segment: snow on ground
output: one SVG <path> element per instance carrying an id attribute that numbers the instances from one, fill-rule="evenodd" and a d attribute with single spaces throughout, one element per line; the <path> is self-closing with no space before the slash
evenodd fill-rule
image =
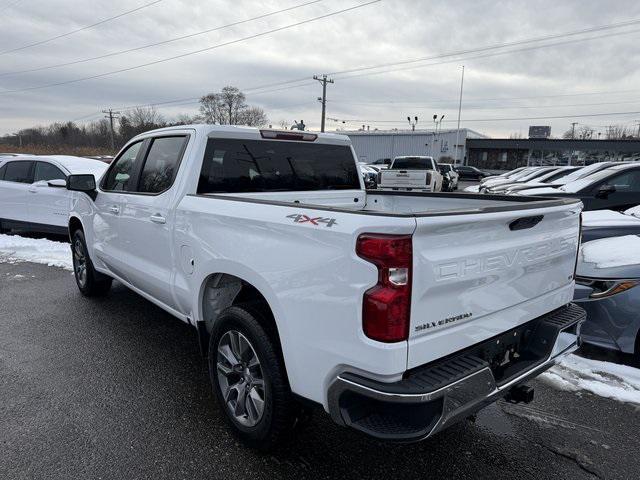
<path id="1" fill-rule="evenodd" d="M 628 235 L 624 236 L 600 239 L 587 242 L 581 247 L 581 261 L 585 263 L 591 263 L 596 265 L 596 267 L 601 269 L 606 268 L 640 264 L 640 236 L 636 235 Z"/>
<path id="2" fill-rule="evenodd" d="M 64 268 L 72 271 L 72 259 L 70 247 L 68 243 L 60 242 L 44 239 L 27 238 L 16 235 L 6 235 L 0 234 L 0 262 L 13 262 L 26 261 Z"/>
<path id="3" fill-rule="evenodd" d="M 632 403 L 640 405 L 640 370 L 633 367 L 584 358 L 576 355 L 570 355 L 565 357 L 556 365 L 540 376 L 543 381 L 559 389 L 572 392 L 587 391 L 599 396 L 623 402 Z"/>
<path id="4" fill-rule="evenodd" d="M 541 376 L 542 380 L 562 390 L 573 392 L 586 391 L 608 398 L 640 405 L 640 370 L 635 368 L 606 362 L 587 359 L 574 355 L 570 355 Z M 26 238 L 15 235 L 10 236 L 0 234 L 0 262 L 11 262 L 28 261 L 72 270 L 72 261 L 69 243 L 58 242 L 45 239 Z M 625 242 L 625 249 L 628 253 L 629 244 Z M 608 247 L 603 253 L 611 253 Z"/>

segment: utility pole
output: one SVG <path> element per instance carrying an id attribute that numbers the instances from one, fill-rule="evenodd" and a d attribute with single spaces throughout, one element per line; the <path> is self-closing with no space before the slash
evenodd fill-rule
<path id="1" fill-rule="evenodd" d="M 572 131 L 571 138 L 574 139 L 575 139 L 575 126 L 579 124 L 576 122 L 574 122 L 570 125 L 572 125 Z"/>
<path id="2" fill-rule="evenodd" d="M 102 110 L 102 113 L 108 114 L 103 118 L 108 118 L 110 122 L 110 139 L 111 149 L 114 150 L 115 148 L 114 122 L 114 119 L 119 117 L 121 112 L 114 111 L 111 109 L 106 110 Z"/>
<path id="3" fill-rule="evenodd" d="M 461 84 L 460 91 L 459 104 L 457 124 L 456 140 L 455 151 L 454 165 L 458 165 L 458 159 L 459 141 L 460 129 L 461 113 L 463 92 L 464 78 L 464 74 L 465 68 L 463 64 L 462 69 Z M 464 154 L 462 163 L 464 163 Z M 464 148 L 462 151 L 464 152 Z M 466 140 L 465 143 L 466 145 Z"/>
<path id="4" fill-rule="evenodd" d="M 334 80 L 328 78 L 326 74 L 323 74 L 321 78 L 315 74 L 313 79 L 318 81 L 323 85 L 323 90 L 322 97 L 317 99 L 322 102 L 321 132 L 325 132 L 325 126 L 326 104 L 326 91 L 327 83 L 333 84 Z"/>

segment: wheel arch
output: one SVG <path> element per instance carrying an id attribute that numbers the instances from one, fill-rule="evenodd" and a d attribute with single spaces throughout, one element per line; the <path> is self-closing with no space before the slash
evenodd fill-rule
<path id="1" fill-rule="evenodd" d="M 78 217 L 74 216 L 71 216 L 68 223 L 69 238 L 71 242 L 73 239 L 73 235 L 76 230 L 82 230 L 84 233 L 84 228 L 81 221 Z"/>
<path id="2" fill-rule="evenodd" d="M 242 304 L 250 305 L 261 313 L 260 323 L 271 336 L 281 353 L 284 353 L 281 338 L 282 325 L 279 325 L 277 307 L 274 308 L 275 301 L 273 292 L 255 281 L 228 271 L 219 271 L 208 275 L 202 280 L 198 300 L 198 317 L 196 321 L 202 353 L 207 355 L 209 334 L 223 310 L 231 306 Z"/>

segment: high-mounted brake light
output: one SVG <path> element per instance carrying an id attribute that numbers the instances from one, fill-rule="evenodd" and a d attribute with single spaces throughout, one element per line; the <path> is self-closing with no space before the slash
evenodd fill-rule
<path id="1" fill-rule="evenodd" d="M 403 341 L 408 338 L 410 317 L 412 259 L 412 235 L 361 234 L 358 239 L 356 246 L 356 253 L 362 258 L 374 264 L 378 269 L 378 284 L 366 291 L 363 298 L 363 329 L 366 336 L 372 339 L 387 343 Z"/>
<path id="2" fill-rule="evenodd" d="M 312 142 L 316 140 L 318 136 L 315 134 L 304 132 L 283 131 L 273 130 L 260 130 L 262 138 L 271 139 L 285 140 L 298 141 L 308 141 Z"/>

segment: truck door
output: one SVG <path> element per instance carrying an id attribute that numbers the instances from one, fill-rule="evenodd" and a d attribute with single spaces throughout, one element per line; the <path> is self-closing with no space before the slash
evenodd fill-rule
<path id="1" fill-rule="evenodd" d="M 173 293 L 174 255 L 172 242 L 174 221 L 171 206 L 175 196 L 174 181 L 189 138 L 189 134 L 172 134 L 150 138 L 138 176 L 136 189 L 123 195 L 122 209 L 120 217 L 120 254 L 127 266 L 127 277 L 133 285 L 171 308 L 177 308 Z"/>
<path id="2" fill-rule="evenodd" d="M 120 234 L 122 229 L 120 223 L 123 195 L 128 191 L 134 188 L 135 174 L 141 161 L 144 141 L 140 141 L 130 145 L 110 166 L 101 183 L 95 202 L 96 211 L 93 220 L 93 229 L 95 236 L 93 247 L 96 258 L 116 275 L 128 281 L 126 273 L 128 264 L 121 254 L 121 241 Z"/>

